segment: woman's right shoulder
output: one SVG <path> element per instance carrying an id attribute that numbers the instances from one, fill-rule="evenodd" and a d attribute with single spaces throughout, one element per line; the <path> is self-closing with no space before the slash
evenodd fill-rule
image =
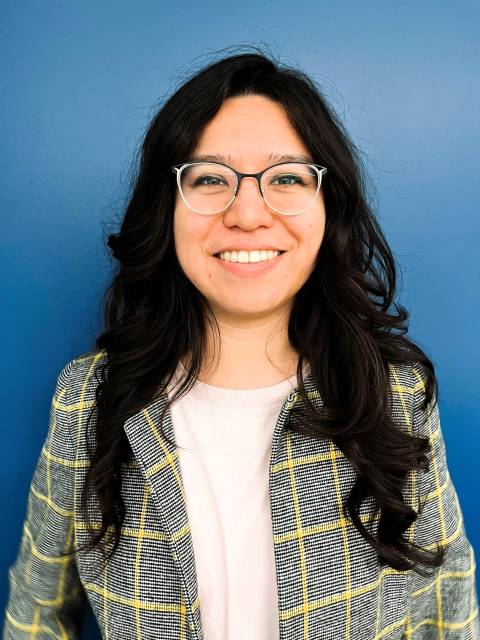
<path id="1" fill-rule="evenodd" d="M 62 387 L 66 387 L 66 400 L 68 397 L 68 404 L 75 404 L 79 402 L 89 401 L 94 398 L 95 391 L 100 379 L 98 370 L 100 366 L 106 364 L 107 360 L 107 354 L 105 350 L 98 351 L 86 352 L 74 357 L 65 364 L 58 376 L 58 381 Z"/>

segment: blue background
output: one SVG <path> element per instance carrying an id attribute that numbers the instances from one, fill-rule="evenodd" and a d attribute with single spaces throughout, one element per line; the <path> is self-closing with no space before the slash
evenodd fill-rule
<path id="1" fill-rule="evenodd" d="M 0 554 L 0 609 L 7 605 L 7 571 L 17 553 L 31 477 L 47 432 L 50 400 L 58 373 L 67 361 L 89 349 L 101 326 L 100 299 L 112 269 L 102 236 L 115 229 L 127 189 L 131 161 L 147 124 L 162 100 L 172 92 L 190 71 L 210 60 L 209 54 L 232 44 L 268 46 L 284 62 L 300 66 L 317 80 L 363 154 L 376 196 L 376 209 L 403 276 L 398 299 L 411 311 L 410 333 L 436 364 L 440 387 L 440 409 L 450 471 L 463 511 L 467 534 L 480 558 L 480 511 L 478 498 L 479 392 L 478 358 L 480 200 L 479 145 L 480 6 L 475 2 L 346 2 L 217 2 L 85 2 L 2 2 L 0 146 L 2 285 L 1 331 L 4 337 L 2 373 L 3 448 L 0 467 L 0 493 L 2 518 Z M 96 624 L 89 613 L 83 637 L 97 638 Z"/>

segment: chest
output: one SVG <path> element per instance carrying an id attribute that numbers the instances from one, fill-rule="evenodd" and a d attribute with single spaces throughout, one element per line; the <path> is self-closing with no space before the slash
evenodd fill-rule
<path id="1" fill-rule="evenodd" d="M 375 551 L 348 519 L 343 505 L 355 480 L 355 472 L 350 462 L 331 440 L 303 436 L 284 429 L 281 413 L 273 435 L 270 455 L 265 461 L 269 512 L 271 523 L 275 587 L 278 598 L 278 637 L 282 640 L 305 638 L 372 638 L 385 629 L 391 630 L 384 637 L 400 639 L 411 586 L 412 572 L 400 572 L 379 565 Z M 93 552 L 77 559 L 80 576 L 101 629 L 109 628 L 108 638 L 142 638 L 179 637 L 203 640 L 202 612 L 191 527 L 187 506 L 188 499 L 178 452 L 163 442 L 154 416 L 146 412 L 126 429 L 135 456 L 122 470 L 122 494 L 126 510 L 119 547 L 104 571 L 97 575 L 99 555 Z M 360 518 L 375 533 L 377 521 L 372 520 L 373 501 L 362 502 Z M 86 541 L 86 526 L 76 510 L 76 543 Z M 165 425 L 170 437 L 174 433 L 168 415 Z M 252 544 L 251 555 L 254 559 L 258 549 Z M 78 488 L 82 483 L 79 469 Z"/>

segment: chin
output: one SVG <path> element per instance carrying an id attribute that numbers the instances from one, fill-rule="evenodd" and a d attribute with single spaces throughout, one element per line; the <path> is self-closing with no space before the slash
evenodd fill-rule
<path id="1" fill-rule="evenodd" d="M 222 298 L 221 302 L 216 300 L 212 302 L 215 312 L 224 315 L 249 316 L 259 316 L 266 315 L 275 311 L 280 307 L 287 305 L 287 300 L 274 300 L 262 301 L 257 299 L 252 303 L 251 299 L 242 304 L 237 297 L 229 306 L 227 296 Z"/>

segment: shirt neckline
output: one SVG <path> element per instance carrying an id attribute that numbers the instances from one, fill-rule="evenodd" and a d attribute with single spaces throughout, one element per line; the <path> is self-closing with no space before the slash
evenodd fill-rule
<path id="1" fill-rule="evenodd" d="M 187 395 L 182 398 L 191 402 L 220 411 L 240 410 L 245 412 L 260 413 L 267 413 L 281 406 L 289 394 L 296 390 L 296 373 L 290 377 L 275 384 L 264 387 L 248 389 L 235 389 L 220 387 L 197 380 Z M 185 370 L 184 366 L 179 362 L 175 376 L 175 383 Z M 310 366 L 306 363 L 303 370 L 304 378 L 308 375 Z"/>

